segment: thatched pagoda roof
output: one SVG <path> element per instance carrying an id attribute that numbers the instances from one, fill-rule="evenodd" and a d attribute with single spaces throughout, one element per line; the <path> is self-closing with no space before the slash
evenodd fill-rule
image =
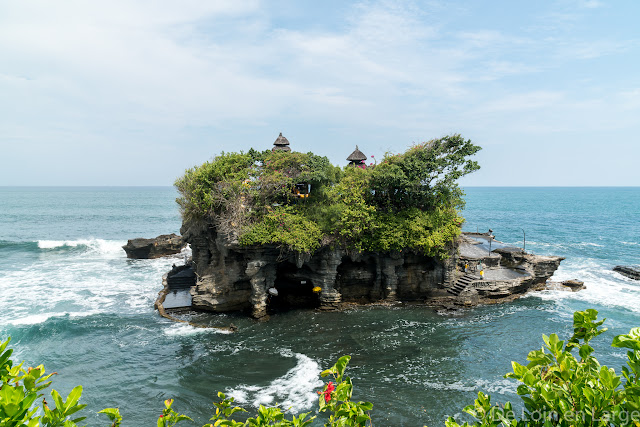
<path id="1" fill-rule="evenodd" d="M 362 162 L 366 160 L 367 160 L 367 156 L 359 150 L 358 146 L 356 144 L 356 149 L 351 153 L 347 159 L 348 161 L 353 162 Z"/>
<path id="2" fill-rule="evenodd" d="M 289 146 L 290 144 L 286 137 L 283 136 L 281 131 L 278 137 L 275 141 L 272 150 L 273 151 L 279 150 L 280 151 L 291 151 L 290 147 Z"/>

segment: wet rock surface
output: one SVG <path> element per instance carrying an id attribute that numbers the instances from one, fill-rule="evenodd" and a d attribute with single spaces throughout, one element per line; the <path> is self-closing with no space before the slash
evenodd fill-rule
<path id="1" fill-rule="evenodd" d="M 613 271 L 617 272 L 625 276 L 626 277 L 636 280 L 640 280 L 640 269 L 635 268 L 626 266 L 617 266 L 613 268 Z"/>
<path id="2" fill-rule="evenodd" d="M 137 259 L 152 259 L 179 253 L 187 244 L 181 237 L 175 234 L 161 235 L 155 238 L 137 238 L 128 240 L 127 244 L 123 246 L 128 258 Z"/>
<path id="3" fill-rule="evenodd" d="M 583 281 L 572 279 L 574 280 L 567 280 L 559 282 L 557 281 L 548 281 L 544 289 L 548 290 L 559 291 L 572 292 L 576 292 L 587 288 L 586 287 Z"/>

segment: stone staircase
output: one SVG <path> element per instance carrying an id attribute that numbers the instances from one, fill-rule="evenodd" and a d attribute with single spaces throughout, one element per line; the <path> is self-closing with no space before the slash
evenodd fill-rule
<path id="1" fill-rule="evenodd" d="M 470 273 L 466 273 L 461 277 L 457 281 L 451 288 L 447 289 L 447 292 L 455 296 L 459 296 L 462 291 L 464 290 L 474 281 L 480 280 L 480 277 Z"/>

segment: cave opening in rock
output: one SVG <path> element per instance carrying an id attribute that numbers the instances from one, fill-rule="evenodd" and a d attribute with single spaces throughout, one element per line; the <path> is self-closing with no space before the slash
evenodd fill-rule
<path id="1" fill-rule="evenodd" d="M 289 262 L 284 262 L 277 265 L 276 277 L 274 285 L 277 295 L 269 294 L 268 310 L 272 312 L 277 311 L 284 311 L 301 308 L 319 308 L 319 295 L 313 292 L 314 284 L 310 277 L 311 271 L 305 267 L 298 269 L 296 265 Z"/>

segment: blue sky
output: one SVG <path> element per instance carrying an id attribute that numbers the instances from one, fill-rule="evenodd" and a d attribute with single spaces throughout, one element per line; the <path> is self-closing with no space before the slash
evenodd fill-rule
<path id="1" fill-rule="evenodd" d="M 112 0 L 108 2 L 15 0 L 0 2 L 0 185 L 170 185 L 187 168 L 204 162 L 219 152 L 269 148 L 281 131 L 297 151 L 314 151 L 342 165 L 355 146 L 379 159 L 386 152 L 402 152 L 412 144 L 457 132 L 484 148 L 476 157 L 483 169 L 464 179 L 463 185 L 587 186 L 600 185 L 640 185 L 640 5 L 637 1 L 560 0 L 556 1 L 421 1 L 238 1 L 152 1 Z"/>

